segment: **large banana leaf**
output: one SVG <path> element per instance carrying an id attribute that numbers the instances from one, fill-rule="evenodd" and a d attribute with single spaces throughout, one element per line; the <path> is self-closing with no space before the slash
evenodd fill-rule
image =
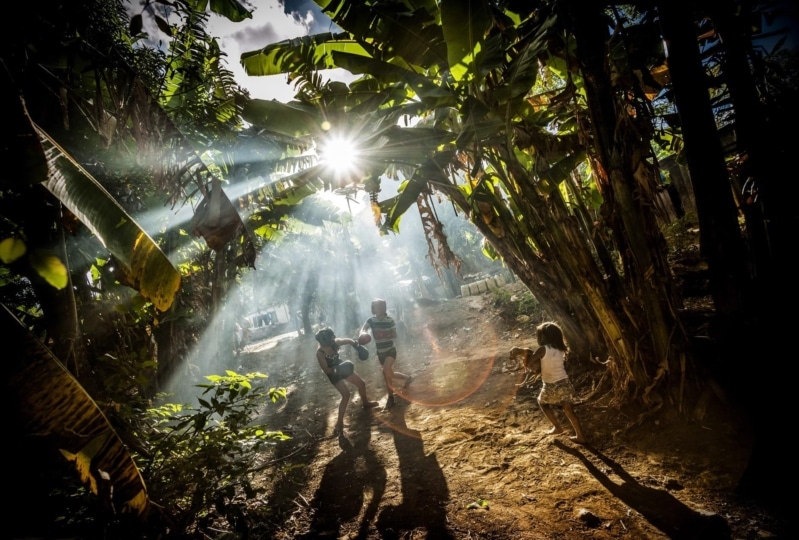
<path id="1" fill-rule="evenodd" d="M 371 56 L 356 39 L 352 39 L 348 33 L 324 33 L 311 36 L 305 36 L 275 43 L 255 51 L 246 52 L 241 55 L 241 62 L 247 75 L 273 75 L 296 71 L 329 69 L 335 67 L 331 53 L 337 51 L 364 56 Z"/>
<path id="2" fill-rule="evenodd" d="M 460 81 L 470 73 L 474 76 L 476 72 L 475 59 L 482 48 L 486 33 L 493 21 L 493 17 L 485 0 L 442 0 L 440 5 L 442 30 L 447 46 L 448 61 L 451 73 L 456 81 Z"/>
<path id="3" fill-rule="evenodd" d="M 5 305 L 0 305 L 0 324 L 4 329 L 4 346 L 11 349 L 5 355 L 6 388 L 4 393 L 12 415 L 12 424 L 22 431 L 17 435 L 41 444 L 45 448 L 55 448 L 53 459 L 65 458 L 72 464 L 85 487 L 100 498 L 105 505 L 114 511 L 144 517 L 150 505 L 145 484 L 129 452 L 103 413 L 78 382 L 44 344 L 33 335 L 11 312 Z M 10 466 L 20 466 L 12 456 Z"/>
<path id="4" fill-rule="evenodd" d="M 372 0 L 315 0 L 337 25 L 351 35 L 375 48 L 374 56 L 393 62 L 404 67 L 417 66 L 423 70 L 446 64 L 447 56 L 447 47 L 440 27 L 437 21 L 438 7 L 435 0 L 416 0 L 412 2 L 381 2 L 377 3 Z"/>
<path id="5" fill-rule="evenodd" d="M 227 18 L 233 22 L 240 22 L 246 19 L 252 18 L 251 12 L 242 4 L 236 0 L 210 0 L 210 6 L 211 11 Z M 197 0 L 197 5 L 200 11 L 204 11 L 209 2 L 209 0 Z"/>
<path id="6" fill-rule="evenodd" d="M 242 111 L 242 118 L 254 125 L 262 127 L 272 132 L 291 137 L 300 137 L 308 135 L 317 135 L 322 133 L 322 124 L 323 120 L 315 109 L 295 102 L 287 104 L 273 100 L 251 99 L 244 104 Z"/>
<path id="7" fill-rule="evenodd" d="M 418 165 L 439 151 L 448 147 L 454 140 L 454 136 L 451 132 L 431 127 L 408 127 L 402 128 L 394 124 L 369 136 L 362 152 L 363 159 L 381 165 L 383 170 L 393 163 L 402 163 Z"/>
<path id="8" fill-rule="evenodd" d="M 117 260 L 131 285 L 161 311 L 169 310 L 180 287 L 181 275 L 149 235 L 129 216 L 112 195 L 105 190 L 78 162 L 42 129 L 33 125 L 44 149 L 48 164 L 48 176 L 43 185 L 67 207 L 85 225 L 94 233 Z"/>
<path id="9" fill-rule="evenodd" d="M 444 103 L 454 106 L 454 99 L 450 91 L 437 85 L 428 78 L 413 71 L 390 63 L 366 57 L 342 53 L 333 53 L 332 58 L 335 65 L 345 69 L 354 74 L 367 74 L 384 84 L 397 83 L 403 83 L 423 100 L 440 99 L 450 98 Z"/>
<path id="10" fill-rule="evenodd" d="M 524 45 L 520 54 L 509 63 L 506 77 L 503 84 L 495 89 L 495 98 L 498 103 L 505 103 L 527 94 L 535 83 L 538 72 L 538 57 L 545 48 L 546 43 L 538 42 L 532 42 Z"/>

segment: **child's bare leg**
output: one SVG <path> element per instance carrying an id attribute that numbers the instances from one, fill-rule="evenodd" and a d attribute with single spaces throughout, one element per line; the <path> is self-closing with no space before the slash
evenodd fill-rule
<path id="1" fill-rule="evenodd" d="M 387 392 L 389 396 L 394 394 L 393 378 L 399 378 L 405 380 L 408 376 L 404 374 L 393 371 L 393 366 L 395 361 L 394 357 L 389 356 L 385 358 L 382 368 L 384 379 L 386 384 Z"/>
<path id="2" fill-rule="evenodd" d="M 390 397 L 394 393 L 394 389 L 392 383 L 392 379 L 394 375 L 393 372 L 388 364 L 388 360 L 382 367 L 382 372 L 384 379 L 387 393 Z"/>
<path id="3" fill-rule="evenodd" d="M 550 434 L 558 434 L 563 432 L 563 429 L 554 412 L 551 406 L 543 403 L 539 399 L 539 405 L 546 416 L 553 425 L 553 428 L 546 433 Z"/>
<path id="4" fill-rule="evenodd" d="M 586 442 L 579 420 L 576 415 L 574 411 L 571 403 L 563 403 L 563 409 L 565 414 L 569 420 L 575 432 L 574 436 L 570 437 L 570 439 L 578 443 L 583 444 Z"/>
<path id="5" fill-rule="evenodd" d="M 334 434 L 340 434 L 343 430 L 343 425 L 344 415 L 350 399 L 350 393 L 343 380 L 340 380 L 335 386 L 341 395 L 338 411 L 338 418 L 334 430 Z"/>
<path id="6" fill-rule="evenodd" d="M 366 387 L 365 383 L 361 377 L 354 373 L 349 376 L 347 380 L 352 384 L 355 385 L 361 398 L 361 403 L 364 408 L 369 408 L 377 406 L 377 402 L 371 401 L 368 398 L 366 391 Z"/>
<path id="7" fill-rule="evenodd" d="M 394 357 L 387 357 L 383 366 L 384 376 L 387 381 L 391 381 L 396 378 L 407 382 L 411 377 L 408 375 L 400 372 L 394 371 L 393 366 L 396 360 Z"/>

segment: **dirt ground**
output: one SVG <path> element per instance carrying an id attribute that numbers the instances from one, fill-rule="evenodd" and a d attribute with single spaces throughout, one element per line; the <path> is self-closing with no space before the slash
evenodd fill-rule
<path id="1" fill-rule="evenodd" d="M 638 424 L 633 413 L 608 406 L 604 395 L 592 392 L 603 373 L 600 366 L 566 365 L 583 402 L 575 408 L 589 441 L 586 445 L 575 444 L 567 435 L 547 435 L 550 425 L 535 401 L 541 382 L 522 385 L 524 374 L 508 358 L 512 346 L 535 347 L 534 328 L 539 320 L 506 317 L 488 294 L 417 305 L 408 318 L 407 334 L 399 340 L 397 370 L 415 377 L 394 408 L 384 409 L 386 393 L 372 344 L 368 361 L 360 362 L 352 350 L 347 352 L 367 384 L 368 394 L 382 406 L 369 412 L 362 409 L 354 387 L 343 437 L 332 436 L 339 396 L 314 361 L 315 342 L 312 335 L 251 344 L 239 357 L 242 369 L 267 372 L 270 385 L 287 387 L 288 399 L 263 409 L 268 427 L 291 435 L 259 464 L 268 495 L 250 509 L 261 523 L 252 533 L 252 538 L 289 539 L 568 539 L 573 538 L 624 539 L 746 539 L 787 538 L 786 523 L 756 504 L 739 499 L 733 491 L 744 470 L 752 445 L 752 430 L 747 417 L 711 398 L 701 423 L 665 413 Z"/>

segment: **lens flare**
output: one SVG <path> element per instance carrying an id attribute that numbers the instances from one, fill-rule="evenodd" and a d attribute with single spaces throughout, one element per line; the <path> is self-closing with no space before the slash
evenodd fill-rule
<path id="1" fill-rule="evenodd" d="M 334 174 L 341 176 L 347 176 L 354 172 L 357 168 L 357 164 L 359 157 L 359 151 L 354 141 L 346 137 L 338 136 L 331 136 L 320 148 L 319 157 L 321 162 L 331 169 Z"/>
<path id="2" fill-rule="evenodd" d="M 488 378 L 494 368 L 498 353 L 498 339 L 494 333 L 487 337 L 484 350 L 494 352 L 490 357 L 467 358 L 469 351 L 460 351 L 456 348 L 440 347 L 438 337 L 434 331 L 425 328 L 423 338 L 430 344 L 431 352 L 429 363 L 415 380 L 412 387 L 396 392 L 405 400 L 426 406 L 437 407 L 455 404 L 467 398 L 476 392 Z"/>

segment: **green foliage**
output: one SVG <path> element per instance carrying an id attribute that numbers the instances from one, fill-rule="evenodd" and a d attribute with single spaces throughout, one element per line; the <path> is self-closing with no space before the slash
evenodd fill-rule
<path id="1" fill-rule="evenodd" d="M 27 261 L 30 266 L 39 276 L 56 289 L 63 289 L 68 284 L 67 269 L 59 258 L 44 250 L 38 249 L 29 251 L 24 240 L 17 238 L 11 237 L 0 241 L 0 262 L 7 264 L 13 263 L 27 254 Z M 4 268 L 4 275 L 10 275 L 10 271 Z"/>
<path id="2" fill-rule="evenodd" d="M 52 286 L 58 289 L 62 289 L 67 286 L 68 280 L 67 269 L 59 258 L 41 250 L 36 250 L 31 255 L 31 265 L 36 272 Z"/>
<path id="3" fill-rule="evenodd" d="M 525 290 L 517 296 L 518 303 L 517 306 L 517 311 L 519 315 L 527 315 L 532 317 L 535 314 L 540 313 L 542 308 L 537 298 L 528 290 Z"/>
<path id="4" fill-rule="evenodd" d="M 491 291 L 492 299 L 492 304 L 496 307 L 506 305 L 510 302 L 511 297 L 511 293 L 507 290 L 503 288 L 499 287 L 495 288 Z"/>
<path id="5" fill-rule="evenodd" d="M 261 373 L 240 374 L 228 370 L 224 375 L 207 375 L 208 383 L 196 385 L 203 390 L 197 407 L 168 403 L 149 409 L 146 414 L 146 426 L 141 435 L 151 450 L 148 454 L 139 456 L 151 498 L 162 503 L 182 527 L 188 530 L 196 526 L 198 517 L 214 515 L 225 518 L 234 526 L 241 526 L 247 501 L 262 493 L 251 482 L 258 456 L 267 448 L 289 437 L 281 432 L 269 430 L 253 421 L 266 400 L 274 403 L 287 396 L 285 388 L 267 388 L 263 383 L 267 376 Z"/>
<path id="6" fill-rule="evenodd" d="M 508 317 L 513 318 L 521 316 L 527 316 L 533 319 L 540 319 L 543 313 L 541 304 L 529 290 L 525 289 L 521 292 L 512 292 L 503 287 L 499 287 L 491 290 L 492 300 L 492 304 L 497 308 L 501 309 Z"/>
<path id="7" fill-rule="evenodd" d="M 663 234 L 669 248 L 669 254 L 682 253 L 684 257 L 686 252 L 694 249 L 697 251 L 696 255 L 698 258 L 698 237 L 699 233 L 698 220 L 695 212 L 689 211 L 682 217 L 663 227 Z"/>

